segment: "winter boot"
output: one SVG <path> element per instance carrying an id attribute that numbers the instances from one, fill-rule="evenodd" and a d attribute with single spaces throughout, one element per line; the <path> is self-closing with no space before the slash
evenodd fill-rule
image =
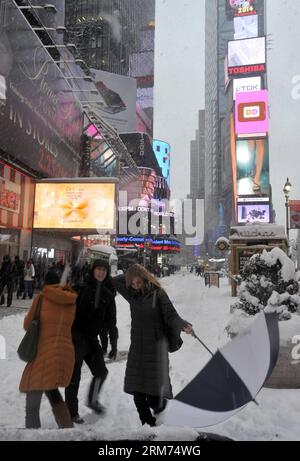
<path id="1" fill-rule="evenodd" d="M 73 417 L 72 418 L 72 422 L 78 424 L 84 424 L 85 422 L 83 418 L 78 414 Z"/>
<path id="2" fill-rule="evenodd" d="M 59 428 L 73 428 L 74 426 L 67 406 L 65 402 L 63 401 L 59 401 L 61 402 L 56 403 L 52 406 L 52 410 L 57 424 Z"/>

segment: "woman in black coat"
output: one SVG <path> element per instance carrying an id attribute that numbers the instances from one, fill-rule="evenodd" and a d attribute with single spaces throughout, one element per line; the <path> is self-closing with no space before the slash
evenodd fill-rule
<path id="1" fill-rule="evenodd" d="M 75 352 L 75 364 L 73 373 L 70 384 L 65 391 L 65 397 L 73 422 L 80 424 L 84 422 L 78 412 L 78 393 L 81 376 L 81 368 L 84 360 L 86 362 L 93 376 L 88 393 L 87 406 L 97 413 L 101 413 L 104 409 L 98 400 L 99 393 L 106 378 L 108 373 L 105 363 L 102 349 L 99 343 L 98 336 L 105 323 L 110 310 L 115 311 L 115 300 L 116 292 L 111 278 L 109 274 L 109 265 L 107 261 L 103 260 L 96 260 L 93 265 L 91 271 L 90 276 L 86 283 L 80 288 L 77 302 L 75 319 L 72 328 L 72 336 Z M 116 317 L 114 317 L 112 322 L 116 322 Z"/>
<path id="2" fill-rule="evenodd" d="M 132 394 L 142 424 L 156 425 L 156 420 L 152 413 L 151 408 L 155 415 L 165 408 L 167 400 L 173 397 L 169 374 L 168 342 L 166 336 L 166 330 L 170 331 L 175 340 L 180 338 L 180 332 L 192 333 L 192 328 L 189 323 L 180 318 L 166 293 L 161 287 L 158 281 L 142 266 L 135 264 L 128 269 L 125 275 L 114 277 L 114 283 L 117 290 L 130 303 L 131 317 L 131 342 L 126 369 L 124 389 L 126 393 Z"/>

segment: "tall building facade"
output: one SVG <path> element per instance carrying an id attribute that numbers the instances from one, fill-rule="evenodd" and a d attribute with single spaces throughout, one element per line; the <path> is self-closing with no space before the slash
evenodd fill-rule
<path id="1" fill-rule="evenodd" d="M 199 199 L 204 199 L 205 189 L 204 179 L 205 165 L 205 111 L 200 109 L 199 113 L 198 124 L 198 128 L 196 132 L 196 139 L 191 141 L 190 148 L 190 198 Z"/>
<path id="2" fill-rule="evenodd" d="M 235 163 L 239 159 L 236 151 L 238 139 L 235 132 L 236 126 L 234 89 L 241 82 L 242 74 L 248 70 L 242 67 L 243 51 L 247 51 L 243 48 L 244 44 L 243 40 L 260 36 L 262 40 L 265 33 L 264 14 L 264 0 L 232 2 L 228 0 L 206 0 L 205 51 L 205 217 L 205 249 L 211 256 L 216 255 L 215 242 L 221 236 L 228 236 L 231 225 L 235 224 L 237 219 L 237 201 L 240 196 L 245 196 L 246 192 L 239 191 L 237 183 L 239 182 L 238 169 Z M 257 196 L 262 195 L 260 186 L 256 184 L 257 192 L 253 188 L 253 179 L 255 175 L 255 161 L 257 162 L 259 147 L 264 141 L 256 139 L 252 133 L 249 137 L 255 145 L 257 150 L 252 152 L 247 143 L 249 162 L 247 176 L 239 181 L 247 183 L 250 195 Z M 234 74 L 228 76 L 230 66 L 228 65 L 229 43 L 234 43 L 240 54 L 237 60 L 241 60 L 240 67 L 234 68 Z M 266 83 L 265 64 L 263 72 L 257 71 L 249 65 L 249 74 L 244 77 L 256 76 L 260 81 L 259 90 L 267 88 Z M 269 176 L 267 177 L 265 195 L 271 201 L 270 195 Z M 248 52 L 250 61 L 254 51 L 253 43 L 248 45 Z M 268 158 L 267 141 L 264 145 L 265 165 Z M 246 140 L 239 143 L 240 149 L 245 149 Z M 268 166 L 263 168 L 269 175 Z M 231 55 L 233 61 L 237 58 Z M 243 91 L 247 92 L 246 87 Z"/>
<path id="3" fill-rule="evenodd" d="M 146 27 L 154 21 L 155 11 L 155 0 L 66 0 L 66 26 L 68 30 L 67 40 L 76 44 L 81 56 L 90 67 L 107 71 L 121 75 L 129 75 L 129 67 L 130 55 L 140 49 L 140 30 Z"/>
<path id="4" fill-rule="evenodd" d="M 206 0 L 205 19 L 205 128 L 206 132 L 205 139 L 205 246 L 208 251 L 212 241 L 212 233 L 217 221 L 217 209 L 219 185 L 219 148 L 218 125 L 218 112 L 219 108 L 218 93 L 218 0 Z"/>

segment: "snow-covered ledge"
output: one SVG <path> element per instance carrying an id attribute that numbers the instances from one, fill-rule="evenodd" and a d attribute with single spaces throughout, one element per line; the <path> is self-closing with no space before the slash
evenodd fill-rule
<path id="1" fill-rule="evenodd" d="M 279 322 L 280 342 L 280 348 L 278 362 L 271 376 L 264 387 L 275 388 L 296 389 L 300 389 L 300 315 L 293 314 L 290 320 Z M 250 324 L 253 322 L 255 317 L 247 315 L 243 310 L 235 310 L 229 323 L 226 328 L 228 335 L 232 338 L 238 334 Z"/>

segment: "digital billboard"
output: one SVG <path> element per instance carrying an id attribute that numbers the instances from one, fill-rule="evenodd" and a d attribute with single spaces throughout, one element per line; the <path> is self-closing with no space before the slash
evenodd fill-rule
<path id="1" fill-rule="evenodd" d="M 235 132 L 238 138 L 263 137 L 267 135 L 269 129 L 268 106 L 268 90 L 263 90 L 259 91 L 246 93 L 236 93 L 235 112 Z"/>
<path id="2" fill-rule="evenodd" d="M 258 202 L 256 203 L 248 204 L 242 203 L 238 203 L 238 224 L 245 224 L 257 222 L 266 223 L 270 223 L 270 203 L 264 203 Z"/>
<path id="3" fill-rule="evenodd" d="M 135 130 L 136 116 L 136 79 L 103 71 L 96 69 L 92 69 L 95 76 L 96 87 L 99 93 L 99 98 L 101 97 L 93 107 L 93 110 L 102 118 L 112 126 L 120 133 L 130 132 Z"/>
<path id="4" fill-rule="evenodd" d="M 269 196 L 269 160 L 268 139 L 252 139 L 250 140 L 238 140 L 236 143 L 236 157 L 235 161 L 236 165 L 236 190 L 237 196 L 250 196 L 261 195 Z"/>
<path id="5" fill-rule="evenodd" d="M 235 76 L 267 72 L 266 71 L 266 41 L 265 37 L 258 37 L 249 39 L 229 41 L 228 44 L 228 69 L 229 75 L 237 75 Z"/>
<path id="6" fill-rule="evenodd" d="M 163 176 L 166 180 L 170 188 L 170 144 L 167 143 L 163 141 L 157 140 L 153 140 L 153 149 L 158 162 L 161 168 Z"/>
<path id="7" fill-rule="evenodd" d="M 256 15 L 257 13 L 257 0 L 226 0 L 226 14 L 229 19 L 231 19 L 234 17 L 239 16 L 243 16 Z"/>
<path id="8" fill-rule="evenodd" d="M 234 39 L 237 40 L 252 38 L 258 37 L 258 16 L 256 15 L 252 15 L 248 16 L 240 17 L 235 17 L 234 20 Z"/>
<path id="9" fill-rule="evenodd" d="M 143 109 L 148 108 L 153 108 L 153 87 L 151 88 L 137 88 L 137 102 Z"/>
<path id="10" fill-rule="evenodd" d="M 4 15 L 0 36 L 0 148 L 8 154 L 36 172 L 49 177 L 71 177 L 77 175 L 80 162 L 80 148 L 82 129 L 82 108 L 70 90 L 70 85 L 65 79 L 61 69 L 51 58 L 47 50 L 43 47 L 22 13 L 13 2 L 2 2 L 0 13 Z"/>
<path id="11" fill-rule="evenodd" d="M 34 228 L 39 229 L 73 230 L 96 230 L 106 232 L 114 232 L 116 227 L 116 209 L 115 204 L 116 188 L 116 184 L 112 182 L 95 183 L 91 182 L 85 182 L 81 180 L 83 182 L 41 182 L 36 184 L 34 215 Z"/>
<path id="12" fill-rule="evenodd" d="M 247 93 L 251 92 L 260 91 L 262 86 L 261 77 L 248 77 L 250 78 L 234 79 L 233 82 L 233 97 L 234 101 L 236 98 L 236 94 L 239 93 Z"/>

